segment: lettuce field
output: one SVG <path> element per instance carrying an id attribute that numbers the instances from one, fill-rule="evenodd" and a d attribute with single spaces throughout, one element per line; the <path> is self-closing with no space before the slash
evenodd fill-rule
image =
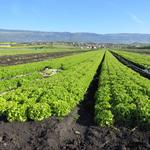
<path id="1" fill-rule="evenodd" d="M 94 51 L 85 52 L 69 56 L 30 63 L 10 66 L 0 66 L 0 110 L 1 128 L 10 128 L 15 127 L 16 133 L 21 132 L 20 138 L 24 138 L 22 131 L 31 133 L 34 137 L 29 136 L 34 139 L 31 149 L 37 148 L 33 146 L 36 142 L 38 148 L 40 143 L 40 142 L 34 140 L 37 138 L 44 142 L 55 137 L 57 140 L 53 141 L 48 147 L 41 143 L 41 149 L 51 148 L 50 146 L 55 146 L 59 149 L 71 149 L 72 145 L 80 146 L 84 143 L 84 147 L 89 146 L 91 141 L 96 141 L 92 139 L 85 141 L 87 137 L 91 136 L 91 131 L 94 138 L 96 132 L 101 140 L 103 135 L 107 132 L 107 137 L 116 138 L 116 141 L 120 139 L 124 139 L 124 134 L 126 131 L 127 137 L 131 137 L 130 142 L 128 138 L 124 144 L 126 147 L 139 149 L 141 146 L 139 142 L 137 145 L 133 141 L 131 133 L 136 133 L 137 139 L 141 138 L 146 144 L 145 149 L 149 148 L 149 142 L 146 140 L 149 139 L 150 123 L 150 80 L 119 61 L 111 51 L 102 49 Z M 133 63 L 149 73 L 150 65 L 150 56 L 135 53 L 119 51 L 114 52 L 126 59 L 129 63 Z M 106 150 L 111 143 L 110 149 L 115 149 L 114 140 L 109 140 L 106 144 L 105 142 Z M 22 148 L 21 140 L 17 142 L 20 144 L 9 145 L 13 149 L 17 149 Z M 76 138 L 78 136 L 80 143 L 72 143 Z M 103 143 L 101 143 L 98 147 L 94 147 L 95 149 L 99 149 Z M 12 135 L 12 131 L 9 132 L 8 137 Z M 0 145 L 0 148 L 4 149 L 4 145 Z M 1 131 L 0 135 L 5 133 L 5 131 Z M 44 141 L 43 137 L 47 137 L 48 138 Z M 118 142 L 120 147 L 123 144 Z M 54 136 L 50 138 L 50 133 Z M 73 136 L 73 139 L 67 137 Z M 60 142 L 59 147 L 57 139 Z M 37 129 L 38 135 L 35 133 Z M 34 128 L 34 134 L 33 132 L 32 128 Z M 29 144 L 23 143 L 27 146 Z M 79 138 L 78 135 L 82 135 Z M 104 140 L 106 142 L 105 137 Z"/>

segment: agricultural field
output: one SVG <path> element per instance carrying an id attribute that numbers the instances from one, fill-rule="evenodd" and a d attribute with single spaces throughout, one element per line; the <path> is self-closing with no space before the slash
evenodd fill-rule
<path id="1" fill-rule="evenodd" d="M 111 52 L 106 49 L 102 49 L 94 51 L 79 53 L 69 56 L 65 56 L 61 58 L 49 59 L 42 61 L 16 65 L 12 66 L 0 66 L 0 136 L 2 139 L 0 142 L 0 149 L 77 149 L 92 149 L 96 150 L 101 149 L 150 149 L 150 140 L 149 142 L 150 134 L 150 80 L 144 77 L 119 61 Z M 140 64 L 148 68 L 148 55 L 145 60 L 143 55 L 119 51 L 115 51 L 120 55 Z"/>
<path id="2" fill-rule="evenodd" d="M 96 97 L 96 104 L 95 108 L 96 114 L 96 119 L 99 125 L 108 125 L 117 124 L 126 126 L 135 126 L 147 124 L 149 125 L 150 123 L 150 82 L 149 80 L 144 78 L 119 62 L 111 53 L 107 52 L 106 55 L 105 61 L 104 61 L 102 69 L 102 73 L 100 77 L 99 86 Z"/>
<path id="3" fill-rule="evenodd" d="M 30 44 L 12 44 L 10 47 L 6 46 L 5 47 L 1 46 L 3 44 L 0 44 L 0 66 L 5 66 L 21 64 L 40 61 L 52 58 L 56 58 L 71 55 L 77 53 L 85 52 L 88 51 L 92 51 L 89 49 L 85 49 L 87 48 L 82 49 L 78 46 L 65 43 L 66 44 L 60 43 L 51 43 L 43 44 L 37 43 L 34 43 Z"/>
<path id="4" fill-rule="evenodd" d="M 58 44 L 57 43 L 51 44 L 39 44 L 41 45 L 34 43 L 36 44 L 15 44 L 9 47 L 7 46 L 0 46 L 0 56 L 14 55 L 23 54 L 29 54 L 46 53 L 56 52 L 73 51 L 79 51 L 80 49 L 79 47 L 75 47 L 70 45 Z M 0 45 L 2 45 L 1 42 Z M 5 44 L 4 42 L 3 44 Z"/>
<path id="5" fill-rule="evenodd" d="M 131 61 L 137 64 L 142 66 L 146 69 L 150 69 L 150 55 L 136 53 L 130 52 L 120 51 L 116 51 L 117 53 L 118 54 Z"/>
<path id="6" fill-rule="evenodd" d="M 79 100 L 83 99 L 84 94 L 87 89 L 90 82 L 103 56 L 104 51 L 100 53 L 98 52 L 90 52 L 92 53 L 83 54 L 66 58 L 63 58 L 59 60 L 54 60 L 40 63 L 39 65 L 35 63 L 31 64 L 10 67 L 6 68 L 2 68 L 3 70 L 1 76 L 1 88 L 2 94 L 1 101 L 5 102 L 0 104 L 2 109 L 1 112 L 6 112 L 6 116 L 7 120 L 12 121 L 26 121 L 27 119 L 38 120 L 42 120 L 52 115 L 63 116 L 67 115 L 79 102 Z M 51 76 L 51 72 L 44 72 L 45 67 L 51 71 L 51 68 L 57 69 L 58 72 L 57 75 Z M 44 74 L 49 74 L 50 78 L 44 78 Z M 40 106 L 44 106 L 40 108 L 42 112 L 37 113 Z M 18 114 L 13 111 L 18 109 Z M 8 106 L 12 105 L 9 110 Z M 27 109 L 30 111 L 26 114 Z M 4 92 L 10 90 L 10 92 Z M 35 116 L 39 114 L 41 116 Z M 7 111 L 10 110 L 10 113 Z M 4 109 L 4 105 L 6 106 Z M 33 113 L 32 111 L 35 109 Z M 31 107 L 31 109 L 28 108 Z"/>
<path id="7" fill-rule="evenodd" d="M 141 47 L 137 47 L 139 48 L 133 47 L 134 48 L 130 47 L 130 48 L 123 47 L 118 50 L 122 51 L 131 52 L 142 54 L 148 54 L 149 56 L 150 52 L 150 48 L 148 45 L 147 47 L 145 46 Z"/>

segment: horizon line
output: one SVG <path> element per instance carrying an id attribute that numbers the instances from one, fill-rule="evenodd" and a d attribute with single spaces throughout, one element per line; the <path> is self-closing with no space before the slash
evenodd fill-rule
<path id="1" fill-rule="evenodd" d="M 9 29 L 7 28 L 3 29 L 5 28 L 0 28 L 0 30 L 16 31 L 31 32 L 38 32 L 53 33 L 65 33 L 78 34 L 78 33 L 81 34 L 79 33 L 87 34 L 85 33 L 90 34 L 104 35 L 115 34 L 150 34 L 150 33 L 146 33 L 134 32 L 119 32 L 105 33 L 98 33 L 94 32 L 82 31 L 75 32 L 69 31 L 51 31 L 45 30 L 41 31 L 43 30 L 39 30 L 25 29 Z"/>

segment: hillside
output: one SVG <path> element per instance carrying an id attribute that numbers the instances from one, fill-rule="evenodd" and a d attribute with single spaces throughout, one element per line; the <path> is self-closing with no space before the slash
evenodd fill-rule
<path id="1" fill-rule="evenodd" d="M 0 29 L 0 42 L 8 42 L 12 41 L 19 42 L 31 42 L 35 41 L 37 42 L 39 41 L 44 42 L 55 41 L 74 42 L 90 42 L 109 43 L 136 43 L 134 42 L 143 43 L 149 43 L 150 41 L 150 34 L 139 34 L 129 33 L 111 34 L 105 34 L 87 33 L 79 33 L 61 32 L 48 32 L 34 31 L 16 30 L 10 30 Z"/>

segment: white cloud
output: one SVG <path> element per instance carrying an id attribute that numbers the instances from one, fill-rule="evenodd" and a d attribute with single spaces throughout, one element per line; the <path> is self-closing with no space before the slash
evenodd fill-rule
<path id="1" fill-rule="evenodd" d="M 144 21 L 136 15 L 133 13 L 130 12 L 128 13 L 131 19 L 135 22 L 139 24 L 144 24 Z"/>

